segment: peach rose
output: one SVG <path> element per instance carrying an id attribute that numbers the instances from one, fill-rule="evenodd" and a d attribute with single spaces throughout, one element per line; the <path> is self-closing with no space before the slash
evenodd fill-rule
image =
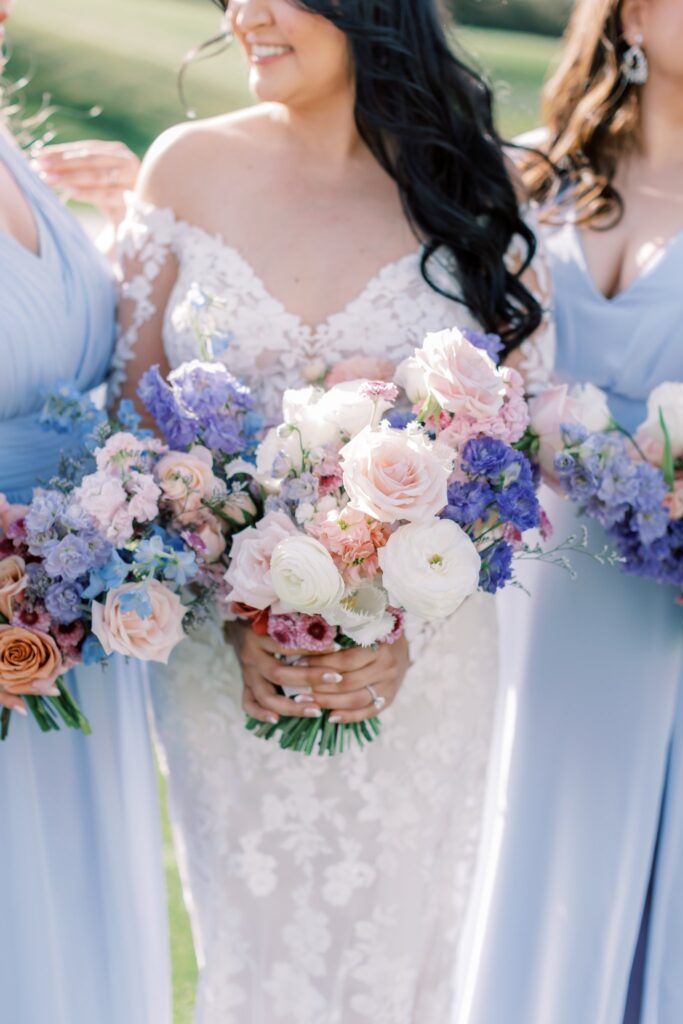
<path id="1" fill-rule="evenodd" d="M 151 580 L 144 584 L 134 583 L 125 584 L 108 592 L 104 605 L 94 600 L 92 607 L 92 630 L 107 654 L 118 653 L 145 661 L 161 662 L 166 664 L 172 651 L 184 637 L 182 623 L 186 610 L 178 596 L 157 580 Z M 151 613 L 144 618 L 134 610 L 123 610 L 120 599 L 126 594 L 141 590 L 145 591 L 151 606 Z"/>
<path id="2" fill-rule="evenodd" d="M 194 529 L 193 533 L 201 540 L 203 547 L 200 553 L 202 559 L 207 563 L 216 562 L 226 549 L 226 541 L 221 529 L 221 525 L 216 517 L 209 513 L 203 517 L 202 524 Z"/>
<path id="3" fill-rule="evenodd" d="M 12 555 L 0 560 L 0 614 L 9 620 L 12 615 L 14 602 L 18 602 L 19 596 L 26 587 L 27 583 L 24 560 L 18 556 Z"/>
<path id="4" fill-rule="evenodd" d="M 54 684 L 63 668 L 62 657 L 55 642 L 48 634 L 10 625 L 0 625 L 0 690 L 15 696 L 36 696 L 57 695 L 58 691 Z"/>
<path id="5" fill-rule="evenodd" d="M 330 388 L 337 384 L 359 380 L 375 380 L 392 381 L 396 368 L 391 361 L 380 358 L 360 355 L 343 360 L 336 364 L 329 372 L 325 380 L 325 387 Z"/>
<path id="6" fill-rule="evenodd" d="M 155 476 L 162 490 L 166 505 L 171 509 L 172 513 L 180 518 L 188 519 L 202 507 L 202 499 L 209 499 L 219 485 L 213 473 L 213 459 L 210 451 L 202 446 L 196 446 L 188 453 L 172 451 L 161 458 L 155 468 Z"/>
<path id="7" fill-rule="evenodd" d="M 378 431 L 367 427 L 341 450 L 344 484 L 351 506 L 382 522 L 391 523 L 401 520 L 416 521 L 429 520 L 447 504 L 447 483 L 453 468 L 453 453 L 443 445 L 430 443 L 422 432 L 393 429 L 384 423 Z"/>

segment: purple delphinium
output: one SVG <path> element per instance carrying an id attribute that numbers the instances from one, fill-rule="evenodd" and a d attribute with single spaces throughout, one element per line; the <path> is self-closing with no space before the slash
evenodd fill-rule
<path id="1" fill-rule="evenodd" d="M 512 577 L 513 551 L 511 545 L 502 539 L 482 554 L 482 558 L 479 582 L 479 588 L 488 593 L 494 593 L 503 587 Z"/>
<path id="2" fill-rule="evenodd" d="M 145 372 L 140 381 L 137 394 L 152 416 L 171 447 L 180 449 L 188 447 L 197 439 L 199 428 L 196 418 L 188 414 L 180 407 L 172 390 L 161 376 L 158 365 L 155 365 Z"/>
<path id="3" fill-rule="evenodd" d="M 81 604 L 83 599 L 81 587 L 75 582 L 59 581 L 51 585 L 47 590 L 45 596 L 45 607 L 54 621 L 60 624 L 69 624 L 81 617 Z"/>
<path id="4" fill-rule="evenodd" d="M 533 487 L 527 483 L 517 480 L 496 494 L 496 501 L 499 513 L 501 519 L 515 527 L 522 532 L 526 530 L 535 528 L 540 525 L 540 506 Z"/>
<path id="5" fill-rule="evenodd" d="M 249 390 L 230 374 L 226 367 L 220 363 L 200 363 L 195 361 L 180 367 L 172 373 L 169 379 L 178 393 L 181 405 L 190 412 L 195 414 L 201 422 L 204 418 L 225 409 L 227 407 L 248 410 L 253 408 L 253 402 Z"/>
<path id="6" fill-rule="evenodd" d="M 484 333 L 465 328 L 462 332 L 463 336 L 474 346 L 486 352 L 496 364 L 499 362 L 500 356 L 504 348 L 504 345 L 499 335 L 491 333 Z"/>
<path id="7" fill-rule="evenodd" d="M 468 526 L 478 520 L 486 518 L 491 507 L 495 502 L 496 495 L 488 483 L 475 481 L 461 482 L 457 481 L 450 484 L 447 492 L 448 502 L 446 507 L 441 514 L 441 518 L 449 519 L 462 526 Z"/>
<path id="8" fill-rule="evenodd" d="M 59 578 L 70 581 L 74 581 L 86 573 L 91 567 L 91 554 L 87 541 L 76 534 L 69 534 L 55 543 L 49 550 L 44 562 L 46 572 L 53 578 Z"/>

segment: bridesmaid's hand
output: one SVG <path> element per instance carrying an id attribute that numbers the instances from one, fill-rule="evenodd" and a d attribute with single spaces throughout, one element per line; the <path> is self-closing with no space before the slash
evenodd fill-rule
<path id="1" fill-rule="evenodd" d="M 284 651 L 271 638 L 257 636 L 249 626 L 233 624 L 230 628 L 230 636 L 242 666 L 244 685 L 243 707 L 248 714 L 260 721 L 275 723 L 279 716 L 314 717 L 323 709 L 332 711 L 332 719 L 342 724 L 356 723 L 375 716 L 394 702 L 410 663 L 407 640 L 403 636 L 392 645 L 382 644 L 375 649 L 357 648 L 318 655 L 307 652 Z M 277 695 L 277 686 L 301 690 L 300 694 L 293 699 Z M 291 657 L 300 654 L 301 660 L 297 666 L 284 665 L 275 654 Z M 376 699 L 385 701 L 380 709 L 375 703 Z"/>
<path id="2" fill-rule="evenodd" d="M 34 158 L 39 172 L 50 186 L 63 193 L 67 198 L 90 204 L 100 210 L 113 227 L 117 227 L 125 215 L 124 192 L 134 189 L 140 165 L 140 161 L 124 143 L 95 140 L 85 140 L 77 142 L 47 146 L 41 149 Z"/>
<path id="3" fill-rule="evenodd" d="M 0 690 L 0 707 L 6 708 L 25 716 L 28 714 L 26 706 L 23 700 L 19 697 L 5 693 Z"/>

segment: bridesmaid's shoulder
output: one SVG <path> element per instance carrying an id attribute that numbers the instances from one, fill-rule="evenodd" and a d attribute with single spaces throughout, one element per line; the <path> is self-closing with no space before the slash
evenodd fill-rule
<path id="1" fill-rule="evenodd" d="M 160 207 L 169 207 L 177 211 L 183 208 L 186 199 L 194 194 L 204 181 L 217 175 L 224 181 L 235 182 L 254 156 L 267 150 L 272 136 L 274 119 L 268 105 L 260 105 L 211 118 L 184 122 L 167 129 L 152 144 L 143 161 L 136 190 L 139 197 L 144 201 Z"/>

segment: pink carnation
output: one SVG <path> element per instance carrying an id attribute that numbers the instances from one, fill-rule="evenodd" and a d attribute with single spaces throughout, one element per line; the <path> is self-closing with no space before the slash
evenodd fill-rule
<path id="1" fill-rule="evenodd" d="M 319 479 L 319 492 L 320 498 L 338 490 L 342 487 L 343 481 L 339 451 L 332 449 L 323 449 L 324 453 L 324 457 L 312 467 L 312 473 Z"/>
<path id="2" fill-rule="evenodd" d="M 380 401 L 395 402 L 399 394 L 399 389 L 395 384 L 389 383 L 379 380 L 367 380 L 359 387 L 359 394 L 363 397 L 369 398 L 373 401 Z"/>
<path id="3" fill-rule="evenodd" d="M 17 626 L 46 633 L 50 631 L 52 627 L 52 621 L 50 616 L 42 604 L 37 604 L 33 606 L 29 604 L 24 604 L 14 609 L 11 619 L 11 624 Z"/>
<path id="4" fill-rule="evenodd" d="M 402 610 L 396 607 L 388 606 L 386 610 L 394 617 L 394 629 L 380 642 L 385 643 L 390 645 L 396 642 L 404 634 L 404 614 Z"/>
<path id="5" fill-rule="evenodd" d="M 341 361 L 331 369 L 325 380 L 325 387 L 329 389 L 335 385 L 360 379 L 385 381 L 392 379 L 395 372 L 395 366 L 391 361 L 373 357 L 359 355 Z"/>
<path id="6" fill-rule="evenodd" d="M 296 636 L 297 641 L 296 646 L 300 649 L 316 653 L 326 651 L 334 644 L 337 632 L 336 627 L 329 624 L 320 615 L 301 615 L 297 617 Z"/>
<path id="7" fill-rule="evenodd" d="M 307 525 L 307 531 L 327 548 L 347 584 L 357 585 L 363 579 L 372 579 L 379 571 L 377 551 L 387 543 L 390 531 L 387 525 L 372 519 L 364 513 L 348 507 L 319 514 Z"/>

